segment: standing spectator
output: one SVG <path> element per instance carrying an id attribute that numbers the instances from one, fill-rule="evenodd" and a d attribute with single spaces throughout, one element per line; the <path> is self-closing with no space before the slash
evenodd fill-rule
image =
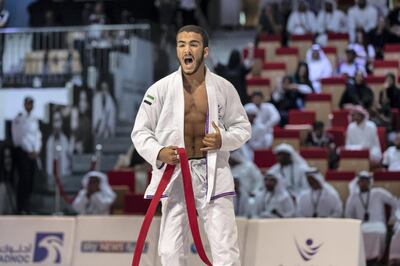
<path id="1" fill-rule="evenodd" d="M 19 113 L 12 123 L 12 135 L 14 146 L 16 147 L 15 154 L 16 170 L 17 168 L 19 179 L 17 185 L 17 211 L 20 213 L 30 212 L 29 200 L 33 190 L 33 184 L 40 153 L 42 146 L 42 135 L 40 131 L 38 119 L 33 116 L 32 112 L 34 105 L 34 100 L 30 97 L 26 97 L 24 100 L 24 104 L 25 112 Z"/>
<path id="2" fill-rule="evenodd" d="M 298 87 L 298 91 L 304 94 L 307 94 L 315 92 L 313 85 L 310 79 L 310 73 L 308 65 L 306 62 L 299 62 L 294 77 L 294 82 Z"/>
<path id="3" fill-rule="evenodd" d="M 356 39 L 356 29 L 360 28 L 364 30 L 368 34 L 377 26 L 378 22 L 378 13 L 375 7 L 367 3 L 367 0 L 355 0 L 355 5 L 348 10 L 348 26 L 349 32 L 350 42 L 354 42 Z"/>
<path id="4" fill-rule="evenodd" d="M 2 28 L 6 27 L 7 21 L 8 23 L 9 16 L 10 14 L 8 10 L 4 9 L 4 0 L 0 0 L 0 28 Z"/>
<path id="5" fill-rule="evenodd" d="M 377 188 L 373 187 L 373 177 L 367 171 L 361 171 L 356 178 L 350 185 L 350 194 L 346 203 L 345 217 L 348 218 L 357 219 L 362 221 L 361 227 L 364 239 L 366 258 L 369 263 L 375 263 L 382 258 L 385 250 L 387 227 L 385 212 L 385 204 L 390 205 L 394 211 L 396 207 L 395 198 L 386 190 L 382 188 Z"/>
<path id="6" fill-rule="evenodd" d="M 321 85 L 320 80 L 323 78 L 331 77 L 333 72 L 331 63 L 327 57 L 324 52 L 318 44 L 314 44 L 306 53 L 306 62 L 309 68 L 309 78 L 312 83 L 312 88 L 313 86 L 314 91 L 319 93 L 321 90 Z"/>
<path id="7" fill-rule="evenodd" d="M 300 217 L 329 218 L 327 217 L 336 218 L 341 218 L 343 214 L 343 205 L 339 196 L 338 192 L 329 184 L 325 180 L 321 173 L 315 168 L 309 168 L 306 172 L 306 176 L 309 189 L 299 196 L 297 203 L 296 217 Z"/>
<path id="8" fill-rule="evenodd" d="M 221 64 L 218 64 L 215 69 L 216 73 L 220 75 L 229 81 L 237 90 L 242 103 L 242 104 L 246 104 L 248 101 L 247 89 L 246 80 L 246 76 L 251 70 L 251 59 L 243 62 L 241 55 L 239 51 L 235 49 L 236 50 L 232 50 L 229 59 L 228 64 L 225 66 Z"/>
<path id="9" fill-rule="evenodd" d="M 93 98 L 93 130 L 96 137 L 100 137 L 105 138 L 114 136 L 115 132 L 117 115 L 116 112 L 116 105 L 112 96 L 110 92 L 109 87 L 107 82 L 103 81 L 100 86 L 100 90 L 96 92 Z"/>
<path id="10" fill-rule="evenodd" d="M 313 12 L 309 8 L 308 4 L 303 0 L 295 1 L 295 5 L 293 10 L 289 17 L 287 25 L 287 30 L 289 34 L 294 35 L 299 35 L 303 34 L 312 33 L 312 34 L 317 32 L 317 23 L 316 18 Z"/>
<path id="11" fill-rule="evenodd" d="M 320 10 L 317 17 L 317 22 L 318 32 L 317 43 L 321 44 L 321 45 L 325 46 L 328 42 L 327 33 L 343 33 L 347 32 L 347 18 L 345 13 L 337 8 L 337 0 L 325 0 L 324 2 L 323 9 Z"/>
<path id="12" fill-rule="evenodd" d="M 364 73 L 360 71 L 357 71 L 354 80 L 349 79 L 346 85 L 346 88 L 341 97 L 339 104 L 339 108 L 346 108 L 346 106 L 356 105 L 360 105 L 368 110 L 372 107 L 374 100 L 374 96 L 373 92 L 366 84 L 364 78 Z"/>
<path id="13" fill-rule="evenodd" d="M 397 133 L 394 140 L 394 146 L 389 147 L 384 153 L 383 155 L 383 159 L 382 163 L 384 167 L 390 171 L 400 171 L 400 133 Z"/>
<path id="14" fill-rule="evenodd" d="M 105 215 L 110 214 L 110 209 L 116 197 L 115 193 L 113 191 L 108 182 L 107 176 L 101 172 L 95 171 L 91 171 L 84 176 L 82 180 L 82 188 L 75 199 L 72 205 L 74 209 L 78 214 L 83 215 Z"/>
<path id="15" fill-rule="evenodd" d="M 295 212 L 295 208 L 293 200 L 289 193 L 286 190 L 282 176 L 278 173 L 268 172 L 264 179 L 264 188 L 257 193 L 255 203 L 256 210 L 255 211 L 255 216 L 258 218 L 289 218 L 294 216 Z"/>
<path id="16" fill-rule="evenodd" d="M 390 35 L 389 40 L 392 43 L 399 43 L 400 41 L 400 0 L 396 0 L 395 3 L 393 10 L 389 13 L 388 18 Z"/>
<path id="17" fill-rule="evenodd" d="M 343 75 L 347 77 L 354 78 L 356 74 L 357 71 L 361 71 L 361 72 L 366 74 L 365 66 L 359 65 L 356 61 L 357 55 L 353 44 L 349 45 L 346 50 L 346 61 L 340 64 L 339 69 L 339 74 Z"/>
<path id="18" fill-rule="evenodd" d="M 369 116 L 368 112 L 361 106 L 356 106 L 352 108 L 351 113 L 352 122 L 348 125 L 346 133 L 346 148 L 351 149 L 368 149 L 371 162 L 378 164 L 382 157 L 382 153 L 376 126 L 374 122 L 368 120 Z"/>

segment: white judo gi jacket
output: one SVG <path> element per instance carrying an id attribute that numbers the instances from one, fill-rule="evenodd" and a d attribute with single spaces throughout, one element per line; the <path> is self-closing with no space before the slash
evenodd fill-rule
<path id="1" fill-rule="evenodd" d="M 166 165 L 157 160 L 158 152 L 165 146 L 173 145 L 184 148 L 184 90 L 181 67 L 177 71 L 158 81 L 148 89 L 137 114 L 131 137 L 135 147 L 140 155 L 153 166 L 151 181 L 145 192 L 145 198 L 152 198 L 157 188 L 165 169 Z M 242 146 L 251 136 L 251 127 L 237 92 L 231 83 L 210 71 L 207 67 L 205 79 L 208 102 L 208 115 L 206 129 L 209 133 L 213 132 L 212 121 L 217 124 L 221 132 L 222 146 L 218 151 L 209 151 L 207 155 L 207 187 L 207 202 L 222 196 L 235 195 L 233 179 L 228 162 L 229 152 Z M 162 197 L 167 197 L 173 182 L 182 173 L 178 164 L 170 181 Z"/>

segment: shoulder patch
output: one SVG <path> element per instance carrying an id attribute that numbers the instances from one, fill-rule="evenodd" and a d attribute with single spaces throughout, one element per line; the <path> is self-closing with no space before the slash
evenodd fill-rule
<path id="1" fill-rule="evenodd" d="M 155 97 L 149 94 L 148 93 L 145 97 L 144 102 L 149 105 L 153 105 L 151 104 L 155 101 Z"/>

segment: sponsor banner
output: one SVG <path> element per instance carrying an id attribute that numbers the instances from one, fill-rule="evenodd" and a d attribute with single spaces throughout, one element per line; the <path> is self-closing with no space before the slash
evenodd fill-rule
<path id="1" fill-rule="evenodd" d="M 4 266 L 41 265 L 46 265 L 67 266 L 71 265 L 72 251 L 72 247 L 74 238 L 75 226 L 75 219 L 71 218 L 55 217 L 47 218 L 31 216 L 32 217 L 9 216 L 0 218 L 0 265 Z"/>
<path id="2" fill-rule="evenodd" d="M 357 220 L 343 219 L 270 219 L 268 220 L 249 220 L 248 222 L 245 261 L 244 265 L 261 266 L 341 266 L 346 265 L 365 266 L 365 261 L 364 248 L 361 231 L 361 222 Z"/>
<path id="3" fill-rule="evenodd" d="M 144 216 L 79 216 L 76 220 L 76 235 L 74 249 L 73 265 L 94 265 L 98 266 L 123 265 L 131 265 L 136 242 Z M 141 259 L 140 266 L 154 266 L 156 259 L 158 238 L 160 223 L 159 217 L 155 217 L 150 228 L 145 244 Z"/>
<path id="4" fill-rule="evenodd" d="M 238 229 L 239 246 L 241 255 L 242 265 L 246 265 L 248 264 L 243 264 L 246 245 L 245 245 L 248 220 L 240 217 L 236 217 L 236 221 Z M 193 266 L 203 266 L 204 264 L 199 257 L 194 244 L 191 234 L 190 228 L 188 232 L 190 235 L 190 245 L 189 249 L 190 251 L 188 257 L 188 265 Z M 199 218 L 198 221 L 202 242 L 208 258 L 212 262 L 211 249 L 207 237 L 204 230 L 203 224 Z M 160 258 L 157 253 L 157 266 L 161 266 L 161 262 Z"/>

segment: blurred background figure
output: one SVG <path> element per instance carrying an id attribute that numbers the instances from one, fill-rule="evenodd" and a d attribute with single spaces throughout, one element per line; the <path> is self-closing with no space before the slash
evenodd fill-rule
<path id="1" fill-rule="evenodd" d="M 110 91 L 109 86 L 107 82 L 103 81 L 100 85 L 100 89 L 96 92 L 93 98 L 93 129 L 96 137 L 105 138 L 114 136 L 115 132 L 116 122 L 117 117 L 116 116 L 117 109 L 113 98 Z"/>
<path id="2" fill-rule="evenodd" d="M 76 212 L 81 215 L 106 215 L 110 214 L 110 210 L 113 203 L 116 197 L 108 182 L 107 176 L 101 172 L 95 171 L 91 171 L 84 176 L 82 180 L 82 188 L 79 192 L 73 203 L 73 207 Z"/>
<path id="3" fill-rule="evenodd" d="M 307 2 L 303 0 L 299 0 L 294 2 L 294 7 L 292 12 L 289 17 L 287 25 L 287 30 L 289 34 L 293 35 L 297 35 L 310 33 L 312 34 L 317 32 L 317 21 L 314 13 L 310 10 Z"/>
<path id="4" fill-rule="evenodd" d="M 315 44 L 307 51 L 306 58 L 306 62 L 308 66 L 309 72 L 309 79 L 312 83 L 313 90 L 317 93 L 321 92 L 321 85 L 320 80 L 324 78 L 330 77 L 333 73 L 333 69 L 331 63 L 325 54 L 320 45 Z"/>
<path id="5" fill-rule="evenodd" d="M 30 211 L 29 201 L 33 190 L 34 180 L 35 174 L 39 165 L 40 166 L 40 160 L 39 158 L 42 146 L 42 135 L 39 126 L 39 121 L 32 113 L 34 106 L 34 101 L 32 97 L 26 97 L 24 100 L 24 111 L 18 114 L 12 123 L 12 137 L 15 148 L 15 161 L 18 174 L 17 191 L 17 211 L 20 213 L 29 213 Z"/>
<path id="6" fill-rule="evenodd" d="M 319 10 L 317 18 L 317 26 L 318 36 L 316 42 L 325 47 L 328 43 L 328 38 L 327 33 L 343 33 L 347 32 L 347 17 L 345 13 L 337 8 L 337 0 L 324 0 L 323 3 L 323 7 Z"/>

